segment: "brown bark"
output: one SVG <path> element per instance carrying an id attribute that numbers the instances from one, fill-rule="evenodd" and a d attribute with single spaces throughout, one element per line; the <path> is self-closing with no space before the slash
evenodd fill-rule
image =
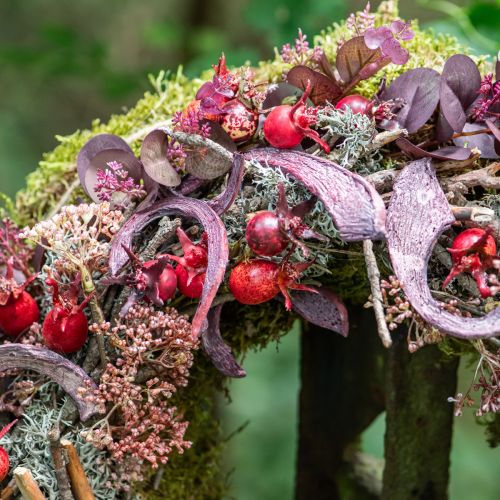
<path id="1" fill-rule="evenodd" d="M 453 405 L 447 402 L 447 398 L 455 394 L 458 358 L 446 359 L 437 346 L 427 346 L 413 354 L 408 353 L 407 343 L 403 334 L 399 334 L 394 337 L 394 344 L 388 355 L 386 379 L 386 406 L 385 465 L 382 498 L 389 500 L 398 499 L 442 500 L 448 498 L 449 469 L 453 419 Z"/>
<path id="2" fill-rule="evenodd" d="M 383 380 L 383 348 L 377 334 L 373 311 L 357 307 L 348 307 L 351 326 L 348 339 L 311 325 L 304 325 L 301 341 L 301 376 L 299 440 L 296 481 L 296 500 L 333 500 L 344 497 L 343 491 L 349 491 L 349 498 L 373 498 L 370 494 L 357 485 L 350 475 L 345 473 L 350 467 L 346 460 L 346 452 L 349 445 L 357 440 L 361 432 L 368 427 L 384 407 Z"/>

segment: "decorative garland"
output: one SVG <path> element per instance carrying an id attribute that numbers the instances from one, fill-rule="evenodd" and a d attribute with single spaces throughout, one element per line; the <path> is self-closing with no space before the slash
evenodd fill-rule
<path id="1" fill-rule="evenodd" d="M 497 254 L 500 208 L 498 172 L 500 152 L 500 64 L 462 54 L 454 39 L 440 38 L 398 18 L 393 2 L 384 2 L 376 14 L 367 9 L 318 37 L 313 48 L 300 30 L 294 45 L 286 44 L 273 61 L 254 68 L 228 69 L 224 55 L 201 80 L 188 81 L 180 74 L 154 80 L 157 94 L 149 94 L 129 113 L 65 139 L 30 177 L 0 229 L 0 328 L 3 333 L 0 362 L 5 390 L 0 400 L 0 410 L 19 419 L 2 432 L 5 449 L 0 448 L 0 481 L 14 470 L 19 488 L 33 480 L 49 498 L 70 498 L 75 479 L 58 458 L 67 439 L 83 464 L 84 478 L 96 498 L 112 499 L 128 491 L 146 491 L 150 498 L 186 498 L 195 489 L 199 498 L 221 498 L 225 485 L 219 471 L 220 433 L 213 415 L 213 390 L 224 387 L 226 378 L 247 375 L 239 359 L 250 348 L 258 348 L 286 333 L 296 316 L 342 336 L 349 335 L 349 317 L 342 298 L 357 302 L 370 300 L 381 341 L 390 348 L 392 329 L 410 324 L 410 351 L 438 341 L 445 350 L 455 349 L 449 338 L 480 353 L 477 376 L 467 394 L 454 397 L 458 414 L 471 400 L 471 388 L 480 392 L 479 415 L 500 410 L 500 309 L 498 305 L 500 259 Z"/>

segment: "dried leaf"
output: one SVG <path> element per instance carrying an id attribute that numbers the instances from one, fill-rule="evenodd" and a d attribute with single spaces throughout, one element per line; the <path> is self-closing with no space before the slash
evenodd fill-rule
<path id="1" fill-rule="evenodd" d="M 467 339 L 492 337 L 500 334 L 500 307 L 480 318 L 463 317 L 447 312 L 438 301 L 433 298 L 428 285 L 427 271 L 428 261 L 439 236 L 455 222 L 455 218 L 449 206 L 429 159 L 423 159 L 409 163 L 400 174 L 395 182 L 387 219 L 387 243 L 393 268 L 407 298 L 415 310 L 428 324 L 449 335 Z"/>
<path id="2" fill-rule="evenodd" d="M 346 241 L 358 241 L 366 239 L 383 239 L 385 235 L 385 206 L 383 200 L 371 184 L 362 177 L 328 160 L 305 153 L 266 148 L 252 150 L 244 154 L 245 158 L 249 160 L 256 160 L 269 166 L 278 168 L 301 183 L 313 194 L 321 200 L 330 214 L 342 238 Z"/>
<path id="3" fill-rule="evenodd" d="M 215 367 L 223 374 L 229 377 L 238 378 L 246 377 L 246 372 L 236 361 L 229 346 L 224 341 L 220 332 L 220 318 L 222 305 L 218 305 L 210 310 L 208 314 L 208 327 L 201 334 L 201 340 L 203 348 Z"/>

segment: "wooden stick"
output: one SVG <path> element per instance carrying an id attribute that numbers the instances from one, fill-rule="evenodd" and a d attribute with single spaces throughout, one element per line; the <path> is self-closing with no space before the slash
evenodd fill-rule
<path id="1" fill-rule="evenodd" d="M 12 479 L 8 484 L 0 493 L 0 500 L 9 500 L 18 490 L 16 483 L 14 479 Z"/>
<path id="2" fill-rule="evenodd" d="M 68 439 L 62 439 L 60 442 L 62 447 L 66 452 L 68 460 L 66 468 L 70 479 L 73 494 L 76 500 L 94 500 L 95 498 L 91 487 L 80 460 L 77 452 L 73 444 Z"/>
<path id="3" fill-rule="evenodd" d="M 51 429 L 48 434 L 50 449 L 54 466 L 54 470 L 59 488 L 59 497 L 62 500 L 73 500 L 68 476 L 66 470 L 66 462 L 60 442 L 60 433 L 59 428 L 57 425 Z"/>
<path id="4" fill-rule="evenodd" d="M 13 472 L 14 478 L 24 500 L 45 500 L 45 497 L 41 491 L 38 485 L 35 481 L 31 473 L 31 471 L 26 468 L 22 467 L 17 467 Z"/>
<path id="5" fill-rule="evenodd" d="M 457 221 L 458 220 L 470 220 L 476 222 L 491 222 L 495 218 L 495 214 L 493 210 L 489 208 L 485 207 L 477 206 L 451 206 L 452 211 Z"/>
<path id="6" fill-rule="evenodd" d="M 370 283 L 372 295 L 372 300 L 376 321 L 378 333 L 384 347 L 389 348 L 392 344 L 392 340 L 385 318 L 385 314 L 383 306 L 383 299 L 380 287 L 380 273 L 377 264 L 375 255 L 373 251 L 373 244 L 371 240 L 363 240 L 363 248 L 368 277 Z"/>

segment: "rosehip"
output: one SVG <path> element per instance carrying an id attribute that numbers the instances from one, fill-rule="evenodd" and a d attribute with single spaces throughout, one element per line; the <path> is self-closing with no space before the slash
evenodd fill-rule
<path id="1" fill-rule="evenodd" d="M 330 146 L 321 139 L 318 133 L 310 128 L 316 121 L 314 117 L 307 113 L 307 109 L 305 103 L 311 91 L 311 85 L 309 81 L 307 87 L 299 101 L 294 106 L 286 105 L 281 105 L 274 108 L 267 117 L 264 123 L 264 135 L 267 141 L 274 147 L 284 149 L 292 148 L 300 144 L 305 137 L 308 137 L 319 143 L 326 153 L 330 153 Z"/>
<path id="2" fill-rule="evenodd" d="M 273 256 L 282 252 L 287 246 L 290 241 L 281 229 L 280 217 L 275 212 L 267 211 L 262 211 L 253 216 L 247 225 L 245 237 L 250 248 L 255 254 L 263 256 Z"/>
<path id="3" fill-rule="evenodd" d="M 174 269 L 171 265 L 167 265 L 163 271 L 160 275 L 158 282 L 158 291 L 160 300 L 164 302 L 168 301 L 174 296 L 177 286 L 177 276 Z"/>
<path id="4" fill-rule="evenodd" d="M 4 448 L 0 446 L 0 483 L 7 476 L 10 466 L 10 462 L 8 454 Z M 17 421 L 17 419 L 0 430 L 0 439 L 8 432 Z"/>
<path id="5" fill-rule="evenodd" d="M 202 294 L 205 277 L 205 272 L 202 272 L 196 275 L 189 279 L 188 271 L 181 265 L 177 265 L 175 271 L 177 278 L 177 282 L 179 290 L 182 294 L 190 298 L 200 298 Z"/>
<path id="6" fill-rule="evenodd" d="M 242 262 L 232 269 L 229 279 L 229 287 L 235 298 L 239 302 L 244 304 L 253 305 L 263 303 L 270 300 L 276 296 L 280 290 L 278 283 L 279 264 L 271 261 L 257 259 L 253 259 L 246 262 Z"/>
<path id="7" fill-rule="evenodd" d="M 77 304 L 78 290 L 71 290 L 65 300 L 60 296 L 57 282 L 51 278 L 47 278 L 46 283 L 53 288 L 53 302 L 54 306 L 45 317 L 42 327 L 42 333 L 45 343 L 50 349 L 63 353 L 70 353 L 78 351 L 86 342 L 88 335 L 88 321 L 82 310 L 87 304 L 91 297 L 87 297 L 80 305 Z"/>
<path id="8" fill-rule="evenodd" d="M 349 95 L 341 99 L 336 103 L 335 108 L 338 110 L 345 110 L 348 106 L 354 114 L 360 114 L 367 115 L 369 114 L 373 104 L 370 100 L 360 95 L 353 94 L 355 95 Z"/>
<path id="9" fill-rule="evenodd" d="M 258 119 L 258 114 L 246 107 L 244 104 L 237 100 L 233 100 L 224 105 L 222 109 L 224 113 L 221 122 L 221 126 L 234 142 L 244 142 L 252 138 L 257 129 Z"/>
<path id="10" fill-rule="evenodd" d="M 35 322 L 39 320 L 40 314 L 38 306 L 35 300 L 29 293 L 25 291 L 25 287 L 33 281 L 34 277 L 29 278 L 21 285 L 15 281 L 14 276 L 13 260 L 11 257 L 7 263 L 6 275 L 0 278 L 0 330 L 8 336 L 15 337 L 27 329 Z"/>

